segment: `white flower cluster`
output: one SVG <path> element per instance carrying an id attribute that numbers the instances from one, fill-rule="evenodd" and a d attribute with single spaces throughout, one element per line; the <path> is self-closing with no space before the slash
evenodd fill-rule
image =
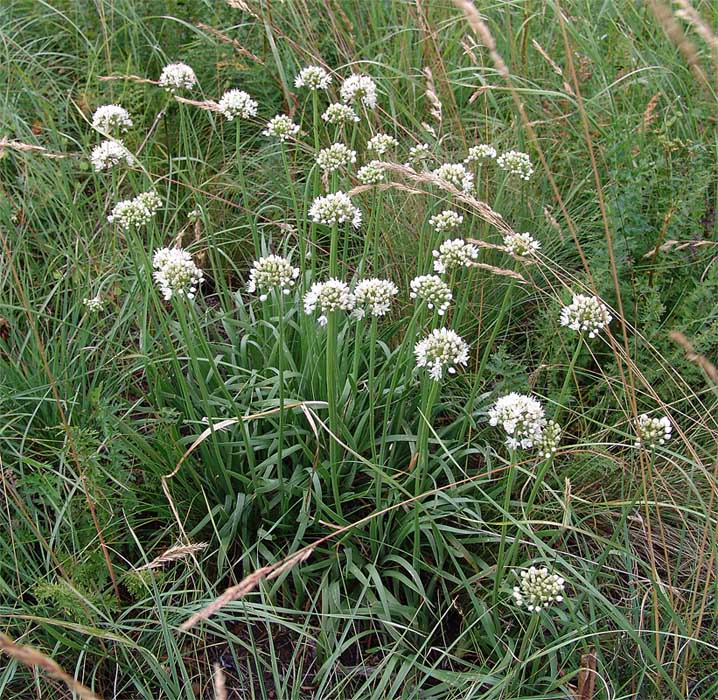
<path id="1" fill-rule="evenodd" d="M 392 281 L 383 279 L 373 278 L 360 281 L 356 286 L 354 291 L 354 295 L 356 307 L 355 313 L 361 318 L 366 314 L 377 317 L 384 316 L 389 310 L 392 300 L 398 293 L 398 288 Z"/>
<path id="2" fill-rule="evenodd" d="M 530 396 L 513 392 L 499 398 L 488 412 L 490 426 L 501 426 L 507 435 L 506 444 L 512 449 L 520 448 L 529 449 L 540 444 L 546 422 L 543 408 L 539 401 Z"/>
<path id="3" fill-rule="evenodd" d="M 430 146 L 426 143 L 423 143 L 410 147 L 408 160 L 406 166 L 416 169 L 422 167 L 427 159 L 430 157 Z"/>
<path id="4" fill-rule="evenodd" d="M 399 146 L 398 141 L 392 136 L 385 133 L 378 133 L 367 142 L 367 149 L 379 155 L 383 155 L 388 151 Z"/>
<path id="5" fill-rule="evenodd" d="M 438 314 L 443 315 L 449 306 L 452 299 L 452 293 L 448 285 L 439 277 L 435 275 L 423 275 L 412 279 L 410 283 L 410 298 L 423 300 L 427 305 L 428 309 L 432 309 L 436 308 Z"/>
<path id="6" fill-rule="evenodd" d="M 477 259 L 479 251 L 476 245 L 468 243 L 462 239 L 454 239 L 445 241 L 440 245 L 439 249 L 432 252 L 434 259 L 434 269 L 438 274 L 443 274 L 457 267 L 467 267 L 471 265 L 471 262 Z"/>
<path id="7" fill-rule="evenodd" d="M 328 225 L 337 225 L 349 222 L 356 228 L 361 227 L 362 213 L 352 202 L 351 198 L 345 193 L 339 191 L 315 198 L 309 211 L 310 218 L 316 223 Z"/>
<path id="8" fill-rule="evenodd" d="M 344 80 L 340 90 L 341 100 L 347 104 L 359 101 L 367 108 L 372 109 L 376 107 L 377 100 L 376 85 L 372 78 L 365 75 L 353 74 Z"/>
<path id="9" fill-rule="evenodd" d="M 249 293 L 260 291 L 259 299 L 264 302 L 272 290 L 279 288 L 283 294 L 288 295 L 300 273 L 299 268 L 293 267 L 287 258 L 273 254 L 254 261 L 249 274 L 249 281 L 246 288 Z"/>
<path id="10" fill-rule="evenodd" d="M 128 230 L 132 228 L 138 228 L 150 222 L 162 205 L 162 201 L 155 191 L 150 191 L 139 194 L 131 200 L 123 200 L 117 203 L 113 208 L 108 218 L 108 223 L 117 224 L 121 229 Z"/>
<path id="11" fill-rule="evenodd" d="M 165 66 L 162 71 L 159 80 L 159 85 L 169 92 L 173 94 L 179 90 L 185 89 L 190 90 L 196 85 L 197 81 L 196 75 L 191 67 L 181 62 L 177 62 Z"/>
<path id="12" fill-rule="evenodd" d="M 134 165 L 135 161 L 133 156 L 120 140 L 105 140 L 95 147 L 91 154 L 91 162 L 93 169 L 97 172 L 108 170 L 124 162 L 128 166 Z"/>
<path id="13" fill-rule="evenodd" d="M 294 123 L 288 115 L 279 114 L 268 121 L 266 128 L 262 133 L 266 136 L 275 138 L 281 141 L 285 141 L 294 136 L 299 132 L 300 126 Z"/>
<path id="14" fill-rule="evenodd" d="M 643 447 L 651 449 L 664 444 L 671 438 L 672 432 L 672 424 L 670 420 L 667 416 L 662 416 L 658 418 L 650 417 L 646 414 L 643 414 L 638 417 L 636 447 Z"/>
<path id="15" fill-rule="evenodd" d="M 467 157 L 464 162 L 469 163 L 487 159 L 496 159 L 497 155 L 496 149 L 492 146 L 488 144 L 479 144 L 469 148 Z"/>
<path id="16" fill-rule="evenodd" d="M 219 111 L 229 122 L 236 118 L 243 119 L 247 119 L 256 116 L 258 104 L 247 92 L 237 89 L 231 89 L 223 94 L 219 101 L 218 106 Z"/>
<path id="17" fill-rule="evenodd" d="M 316 157 L 316 161 L 322 171 L 330 173 L 335 171 L 342 167 L 348 166 L 356 162 L 357 156 L 356 151 L 351 149 L 343 143 L 338 142 L 319 151 Z"/>
<path id="18" fill-rule="evenodd" d="M 532 566 L 520 573 L 520 585 L 513 588 L 513 598 L 518 606 L 526 606 L 528 611 L 537 613 L 554 602 L 558 603 L 563 601 L 563 595 L 565 588 L 565 580 L 556 574 L 551 574 L 546 567 L 539 568 Z"/>
<path id="19" fill-rule="evenodd" d="M 433 171 L 433 175 L 451 184 L 457 188 L 467 192 L 473 188 L 474 182 L 474 177 L 472 173 L 467 170 L 463 164 L 459 163 L 445 163 Z"/>
<path id="20" fill-rule="evenodd" d="M 562 308 L 560 316 L 560 324 L 580 333 L 588 332 L 589 338 L 594 338 L 604 328 L 610 324 L 612 317 L 607 308 L 597 297 L 578 294 L 573 296 L 573 300 L 571 304 Z"/>
<path id="21" fill-rule="evenodd" d="M 353 123 L 359 122 L 359 117 L 349 105 L 338 103 L 334 103 L 329 105 L 323 114 L 321 115 L 323 120 L 331 124 L 344 126 Z"/>
<path id="22" fill-rule="evenodd" d="M 562 430 L 559 424 L 553 420 L 549 420 L 543 428 L 541 437 L 537 444 L 537 449 L 540 455 L 547 459 L 551 458 L 556 452 L 562 435 Z"/>
<path id="23" fill-rule="evenodd" d="M 534 253 L 540 249 L 540 243 L 530 233 L 526 232 L 522 233 L 510 232 L 505 235 L 503 241 L 509 253 L 514 255 L 523 257 Z"/>
<path id="24" fill-rule="evenodd" d="M 384 164 L 378 160 L 373 160 L 361 167 L 357 172 L 357 179 L 364 184 L 377 184 L 383 181 L 386 175 Z"/>
<path id="25" fill-rule="evenodd" d="M 511 174 L 516 175 L 521 179 L 527 181 L 534 172 L 534 168 L 527 153 L 511 150 L 498 156 L 496 162 L 499 167 Z"/>
<path id="26" fill-rule="evenodd" d="M 203 273 L 195 264 L 190 253 L 184 250 L 176 248 L 162 248 L 155 252 L 152 263 L 155 271 L 153 276 L 165 299 L 169 300 L 174 296 L 186 296 L 189 300 L 194 298 L 197 288 L 203 281 Z"/>
<path id="27" fill-rule="evenodd" d="M 458 365 L 467 365 L 469 348 L 466 342 L 452 330 L 445 328 L 432 330 L 429 336 L 417 343 L 414 350 L 417 366 L 428 368 L 430 377 L 436 381 L 443 379 L 444 369 L 450 374 L 454 374 Z"/>
<path id="28" fill-rule="evenodd" d="M 327 314 L 336 311 L 352 312 L 355 305 L 355 299 L 347 284 L 335 278 L 331 278 L 325 282 L 314 283 L 311 288 L 304 296 L 304 309 L 306 314 L 311 315 L 318 307 L 321 312 L 318 321 L 320 325 L 326 325 L 328 321 Z"/>
<path id="29" fill-rule="evenodd" d="M 87 308 L 88 312 L 92 313 L 96 313 L 100 311 L 104 306 L 104 302 L 98 294 L 95 297 L 83 299 L 83 305 Z"/>
<path id="30" fill-rule="evenodd" d="M 325 69 L 320 66 L 309 66 L 300 70 L 299 74 L 295 77 L 295 87 L 300 88 L 306 88 L 313 91 L 327 89 L 331 83 L 332 78 Z"/>
<path id="31" fill-rule="evenodd" d="M 429 223 L 437 233 L 443 233 L 457 228 L 464 220 L 463 216 L 452 210 L 445 210 L 429 218 Z"/>
<path id="32" fill-rule="evenodd" d="M 127 110 L 119 105 L 114 104 L 110 104 L 99 107 L 94 113 L 92 120 L 92 128 L 105 134 L 112 135 L 125 133 L 133 126 L 133 122 Z"/>

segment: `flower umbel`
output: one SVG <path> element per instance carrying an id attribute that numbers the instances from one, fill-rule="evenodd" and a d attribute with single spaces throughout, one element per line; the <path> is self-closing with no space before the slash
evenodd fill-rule
<path id="1" fill-rule="evenodd" d="M 560 316 L 560 324 L 580 333 L 588 332 L 588 338 L 594 338 L 604 328 L 610 324 L 612 317 L 607 307 L 597 298 L 579 294 L 574 296 L 571 304 L 562 308 Z"/>
<path id="2" fill-rule="evenodd" d="M 377 101 L 376 85 L 373 79 L 365 75 L 354 74 L 345 79 L 341 87 L 340 93 L 342 101 L 348 104 L 360 101 L 366 108 L 375 109 Z"/>
<path id="3" fill-rule="evenodd" d="M 316 157 L 316 161 L 322 171 L 330 173 L 335 171 L 342 167 L 348 166 L 356 162 L 357 152 L 347 147 L 344 143 L 338 142 L 326 148 L 320 150 Z"/>
<path id="4" fill-rule="evenodd" d="M 398 141 L 391 135 L 384 133 L 378 133 L 367 142 L 367 149 L 379 155 L 383 155 L 388 151 L 399 146 Z"/>
<path id="5" fill-rule="evenodd" d="M 357 179 L 364 184 L 377 184 L 385 179 L 386 174 L 384 166 L 382 162 L 377 160 L 373 160 L 360 168 L 357 172 Z"/>
<path id="6" fill-rule="evenodd" d="M 87 308 L 88 312 L 92 313 L 96 313 L 103 309 L 105 303 L 98 294 L 94 297 L 90 298 L 83 298 L 83 305 Z"/>
<path id="7" fill-rule="evenodd" d="M 328 88 L 332 80 L 332 78 L 324 68 L 315 65 L 306 67 L 300 70 L 299 74 L 295 77 L 295 87 L 300 88 L 306 88 L 313 91 L 318 90 L 324 90 Z"/>
<path id="8" fill-rule="evenodd" d="M 269 120 L 265 129 L 263 135 L 275 138 L 281 141 L 285 141 L 298 133 L 300 129 L 299 125 L 293 123 L 291 119 L 288 115 L 280 114 Z"/>
<path id="9" fill-rule="evenodd" d="M 445 210 L 429 218 L 429 223 L 437 233 L 443 233 L 457 228 L 464 221 L 463 216 L 452 210 Z"/>
<path id="10" fill-rule="evenodd" d="M 238 89 L 231 89 L 223 94 L 219 101 L 218 106 L 220 112 L 229 122 L 236 118 L 243 119 L 247 119 L 256 116 L 258 103 L 246 92 Z"/>
<path id="11" fill-rule="evenodd" d="M 650 417 L 646 414 L 643 414 L 638 417 L 638 421 L 636 429 L 637 434 L 636 447 L 643 447 L 651 449 L 664 444 L 671 438 L 672 432 L 672 424 L 670 420 L 667 416 L 655 417 Z"/>
<path id="12" fill-rule="evenodd" d="M 259 299 L 264 302 L 272 290 L 277 288 L 284 295 L 289 295 L 300 273 L 299 269 L 292 266 L 288 259 L 277 255 L 270 255 L 254 261 L 250 271 L 247 289 L 248 293 L 260 292 Z"/>
<path id="13" fill-rule="evenodd" d="M 506 444 L 512 449 L 522 448 L 528 449 L 540 444 L 546 422 L 544 415 L 544 410 L 539 401 L 530 396 L 513 392 L 499 398 L 488 412 L 490 426 L 501 426 L 507 435 Z"/>
<path id="14" fill-rule="evenodd" d="M 546 567 L 539 568 L 532 566 L 520 573 L 520 585 L 513 587 L 513 597 L 517 605 L 521 607 L 525 605 L 528 611 L 537 613 L 555 603 L 562 602 L 565 585 L 564 579 L 556 574 L 551 574 Z"/>
<path id="15" fill-rule="evenodd" d="M 307 315 L 314 313 L 317 308 L 322 312 L 318 320 L 320 325 L 327 325 L 327 314 L 336 311 L 352 312 L 355 305 L 355 299 L 347 284 L 335 278 L 331 278 L 325 282 L 314 283 L 311 288 L 304 296 L 304 310 Z"/>
<path id="16" fill-rule="evenodd" d="M 355 228 L 360 228 L 362 217 L 361 211 L 352 203 L 351 197 L 339 190 L 338 192 L 318 197 L 314 200 L 309 211 L 309 216 L 315 223 L 319 223 L 327 225 L 336 225 L 351 222 Z"/>
<path id="17" fill-rule="evenodd" d="M 492 146 L 488 144 L 479 144 L 469 148 L 467 157 L 464 162 L 469 163 L 489 159 L 496 159 L 497 155 L 496 149 Z"/>
<path id="18" fill-rule="evenodd" d="M 165 299 L 169 300 L 174 296 L 186 296 L 189 300 L 194 298 L 197 288 L 203 281 L 203 273 L 195 264 L 190 253 L 184 250 L 176 248 L 162 248 L 155 252 L 152 263 L 155 270 L 153 276 Z"/>
<path id="19" fill-rule="evenodd" d="M 435 275 L 425 275 L 414 278 L 410 283 L 411 290 L 409 298 L 420 299 L 424 301 L 429 309 L 436 308 L 438 314 L 443 315 L 449 306 L 452 299 L 452 293 L 448 285 L 439 277 Z"/>
<path id="20" fill-rule="evenodd" d="M 127 132 L 129 128 L 133 127 L 133 122 L 127 110 L 119 105 L 114 104 L 110 104 L 99 107 L 94 113 L 92 120 L 92 128 L 103 133 L 110 135 L 122 134 Z"/>
<path id="21" fill-rule="evenodd" d="M 181 62 L 177 62 L 165 66 L 162 71 L 159 80 L 159 85 L 164 88 L 169 92 L 173 94 L 182 89 L 191 90 L 195 85 L 197 81 L 196 75 L 191 67 Z"/>
<path id="22" fill-rule="evenodd" d="M 477 246 L 466 242 L 462 239 L 445 240 L 438 249 L 433 251 L 434 261 L 434 268 L 437 273 L 442 274 L 458 267 L 467 267 L 471 265 L 472 261 L 477 260 L 479 252 Z"/>
<path id="23" fill-rule="evenodd" d="M 509 253 L 521 257 L 531 255 L 540 249 L 540 244 L 529 232 L 520 233 L 512 232 L 505 235 L 503 241 Z"/>
<path id="24" fill-rule="evenodd" d="M 461 337 L 452 330 L 446 328 L 435 329 L 425 338 L 416 344 L 414 351 L 418 368 L 426 367 L 432 380 L 438 381 L 442 379 L 445 370 L 450 374 L 454 374 L 458 365 L 466 365 L 468 361 L 468 345 Z"/>
<path id="25" fill-rule="evenodd" d="M 497 157 L 496 162 L 501 169 L 506 170 L 509 174 L 516 175 L 521 179 L 527 181 L 534 172 L 534 168 L 527 153 L 512 150 L 501 154 Z"/>
<path id="26" fill-rule="evenodd" d="M 366 314 L 379 317 L 385 315 L 389 310 L 393 297 L 398 294 L 398 289 L 392 281 L 383 279 L 373 278 L 360 281 L 356 286 L 354 292 L 356 310 L 362 318 L 366 312 Z"/>
<path id="27" fill-rule="evenodd" d="M 543 428 L 541 437 L 536 446 L 540 455 L 545 458 L 548 459 L 556 453 L 562 434 L 562 430 L 559 424 L 553 420 L 549 420 Z"/>
<path id="28" fill-rule="evenodd" d="M 472 173 L 467 170 L 463 164 L 459 163 L 445 163 L 433 171 L 433 175 L 451 184 L 457 188 L 467 192 L 473 188 L 474 182 L 474 177 Z"/>
<path id="29" fill-rule="evenodd" d="M 149 223 L 162 205 L 162 201 L 155 191 L 149 191 L 140 194 L 131 200 L 123 200 L 117 203 L 113 208 L 108 218 L 108 222 L 118 225 L 121 229 L 128 230 L 131 228 L 138 228 Z"/>
<path id="30" fill-rule="evenodd" d="M 94 171 L 99 172 L 109 170 L 118 165 L 124 162 L 128 167 L 134 165 L 134 158 L 129 151 L 120 140 L 105 140 L 95 147 L 91 154 L 91 161 Z"/>
<path id="31" fill-rule="evenodd" d="M 421 143 L 410 147 L 408 161 L 406 165 L 415 169 L 423 168 L 426 160 L 430 158 L 430 146 L 426 143 Z"/>
<path id="32" fill-rule="evenodd" d="M 349 105 L 338 103 L 334 103 L 328 106 L 321 118 L 328 123 L 336 125 L 347 125 L 347 124 L 359 122 L 359 117 Z"/>

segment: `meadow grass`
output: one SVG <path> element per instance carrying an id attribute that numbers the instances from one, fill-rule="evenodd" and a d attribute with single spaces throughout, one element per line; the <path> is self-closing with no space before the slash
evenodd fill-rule
<path id="1" fill-rule="evenodd" d="M 0 511 L 0 697 L 203 698 L 713 698 L 718 694 L 716 616 L 716 352 L 718 348 L 717 161 L 718 14 L 712 2 L 536 2 L 175 0 L 6 1 L 0 9 L 0 475 L 3 496 Z M 122 137 L 132 161 L 98 172 L 92 152 L 107 136 L 91 126 L 98 106 L 122 104 L 134 123 Z M 164 67 L 178 61 L 191 65 L 198 83 L 171 93 L 158 83 Z M 527 609 L 531 566 L 552 588 L 541 611 Z M 353 101 L 344 82 L 351 74 L 370 76 L 377 98 Z M 315 91 L 294 82 L 306 66 L 321 66 L 332 80 Z M 351 103 L 359 120 L 335 125 L 321 117 L 330 103 Z M 131 223 L 115 205 L 155 191 L 158 206 L 130 205 Z M 572 330 L 574 295 L 586 296 L 583 331 Z M 287 113 L 281 140 L 268 120 Z M 317 200 L 338 191 L 348 195 L 339 205 Z M 656 422 L 657 440 L 651 441 L 644 414 Z"/>

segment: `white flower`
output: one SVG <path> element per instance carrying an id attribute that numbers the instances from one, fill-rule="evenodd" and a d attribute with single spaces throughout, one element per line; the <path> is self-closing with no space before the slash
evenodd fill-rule
<path id="1" fill-rule="evenodd" d="M 529 232 L 520 233 L 512 232 L 505 235 L 503 241 L 509 253 L 518 256 L 526 256 L 534 253 L 540 249 L 540 244 Z"/>
<path id="2" fill-rule="evenodd" d="M 468 243 L 462 239 L 445 240 L 438 249 L 431 252 L 435 258 L 434 263 L 434 268 L 437 273 L 443 274 L 457 267 L 466 267 L 470 266 L 472 261 L 477 259 L 479 251 L 477 246 Z"/>
<path id="3" fill-rule="evenodd" d="M 414 278 L 410 283 L 411 290 L 409 298 L 420 299 L 425 301 L 429 309 L 436 307 L 438 315 L 443 315 L 449 306 L 452 299 L 452 293 L 449 287 L 442 279 L 435 275 L 425 275 Z"/>
<path id="4" fill-rule="evenodd" d="M 298 133 L 300 129 L 299 125 L 293 123 L 290 117 L 281 113 L 272 118 L 267 124 L 266 129 L 262 132 L 263 135 L 279 139 L 281 141 L 285 141 Z"/>
<path id="5" fill-rule="evenodd" d="M 607 307 L 595 296 L 591 297 L 579 294 L 574 296 L 571 304 L 562 308 L 560 316 L 560 324 L 580 333 L 588 332 L 589 338 L 594 338 L 601 330 L 609 325 L 612 319 Z"/>
<path id="6" fill-rule="evenodd" d="M 430 146 L 426 143 L 422 143 L 414 146 L 409 149 L 409 157 L 406 166 L 416 169 L 424 165 L 424 163 L 430 156 Z"/>
<path id="7" fill-rule="evenodd" d="M 359 228 L 361 224 L 362 216 L 361 212 L 352 202 L 350 197 L 339 190 L 338 192 L 318 197 L 314 200 L 309 211 L 309 216 L 315 223 L 319 223 L 327 225 L 336 225 L 351 222 L 354 228 Z"/>
<path id="8" fill-rule="evenodd" d="M 528 180 L 533 173 L 534 169 L 528 154 L 518 151 L 512 150 L 499 155 L 496 161 L 497 165 L 511 174 L 516 175 L 521 179 Z"/>
<path id="9" fill-rule="evenodd" d="M 188 220 L 193 223 L 198 221 L 202 216 L 202 211 L 201 207 L 197 206 L 191 211 L 187 215 Z"/>
<path id="10" fill-rule="evenodd" d="M 331 278 L 325 282 L 313 284 L 311 288 L 304 296 L 304 309 L 306 314 L 311 315 L 318 307 L 321 312 L 318 321 L 320 325 L 327 325 L 327 314 L 336 311 L 350 312 L 354 309 L 355 299 L 347 284 L 334 278 Z"/>
<path id="11" fill-rule="evenodd" d="M 543 457 L 547 459 L 553 456 L 556 452 L 561 438 L 562 430 L 559 424 L 550 419 L 544 426 L 542 431 L 541 438 L 536 445 L 539 453 Z"/>
<path id="12" fill-rule="evenodd" d="M 427 367 L 431 378 L 436 381 L 442 380 L 445 368 L 450 375 L 455 373 L 457 365 L 468 365 L 468 345 L 460 336 L 453 331 L 445 328 L 434 329 L 426 338 L 416 344 L 414 351 L 418 368 Z"/>
<path id="13" fill-rule="evenodd" d="M 173 295 L 184 296 L 190 299 L 194 298 L 197 288 L 203 281 L 203 273 L 195 264 L 190 253 L 184 250 L 176 248 L 162 248 L 155 252 L 152 263 L 155 270 L 153 276 L 166 301 L 171 299 Z"/>
<path id="14" fill-rule="evenodd" d="M 513 588 L 513 598 L 518 606 L 525 605 L 528 611 L 537 613 L 554 602 L 562 602 L 565 585 L 564 579 L 556 574 L 550 574 L 546 567 L 539 568 L 532 566 L 520 573 L 520 585 Z"/>
<path id="15" fill-rule="evenodd" d="M 276 255 L 270 255 L 254 261 L 250 272 L 247 290 L 250 294 L 260 290 L 260 300 L 264 301 L 268 298 L 268 294 L 272 289 L 279 288 L 283 294 L 288 295 L 300 273 L 299 269 L 292 266 L 287 258 Z"/>
<path id="16" fill-rule="evenodd" d="M 357 153 L 341 142 L 337 142 L 326 148 L 320 150 L 316 157 L 316 161 L 322 171 L 331 173 L 342 167 L 348 166 L 356 162 Z"/>
<path id="17" fill-rule="evenodd" d="M 384 155 L 387 151 L 397 147 L 399 142 L 392 136 L 385 133 L 378 133 L 367 142 L 367 149 L 379 155 Z"/>
<path id="18" fill-rule="evenodd" d="M 355 288 L 354 293 L 356 308 L 361 318 L 366 313 L 373 316 L 382 316 L 387 313 L 391 304 L 393 297 L 398 294 L 398 289 L 392 281 L 375 278 L 360 281 Z"/>
<path id="19" fill-rule="evenodd" d="M 94 113 L 92 120 L 92 128 L 103 133 L 110 135 L 126 133 L 134 124 L 127 110 L 119 105 L 114 104 L 110 104 L 99 107 Z"/>
<path id="20" fill-rule="evenodd" d="M 312 91 L 321 89 L 323 90 L 328 88 L 332 80 L 332 78 L 325 69 L 319 66 L 308 66 L 301 70 L 295 79 L 295 87 L 300 88 L 305 87 Z"/>
<path id="21" fill-rule="evenodd" d="M 341 87 L 340 93 L 342 101 L 346 103 L 355 103 L 359 100 L 366 107 L 373 110 L 376 106 L 377 99 L 375 82 L 369 76 L 355 74 L 345 79 Z"/>
<path id="22" fill-rule="evenodd" d="M 546 422 L 544 415 L 544 410 L 540 403 L 533 397 L 513 392 L 499 398 L 488 412 L 490 426 L 501 426 L 507 435 L 506 444 L 512 449 L 522 448 L 529 449 L 540 443 Z"/>
<path id="23" fill-rule="evenodd" d="M 486 159 L 495 159 L 497 155 L 497 151 L 493 146 L 486 144 L 479 144 L 469 148 L 467 157 L 464 162 L 467 163 L 474 162 Z"/>
<path id="24" fill-rule="evenodd" d="M 664 444 L 671 438 L 672 432 L 672 424 L 670 420 L 667 416 L 655 417 L 657 418 L 650 417 L 646 414 L 643 414 L 638 417 L 637 430 L 637 439 L 635 443 L 635 447 L 645 447 L 650 449 Z"/>
<path id="25" fill-rule="evenodd" d="M 219 101 L 218 106 L 220 112 L 229 122 L 236 118 L 247 119 L 256 116 L 258 103 L 246 92 L 238 89 L 231 89 L 223 94 Z"/>
<path id="26" fill-rule="evenodd" d="M 386 176 L 384 165 L 381 161 L 374 160 L 360 168 L 357 172 L 357 179 L 364 184 L 377 184 L 385 179 L 385 174 Z"/>
<path id="27" fill-rule="evenodd" d="M 179 90 L 184 89 L 190 90 L 195 86 L 197 79 L 195 74 L 191 67 L 183 63 L 178 62 L 165 66 L 162 71 L 159 80 L 159 85 L 164 88 L 169 92 L 173 94 Z"/>
<path id="28" fill-rule="evenodd" d="M 133 227 L 138 228 L 149 223 L 162 205 L 162 201 L 155 191 L 149 191 L 140 194 L 131 200 L 123 200 L 117 203 L 113 208 L 108 218 L 108 223 L 114 223 L 124 230 L 128 230 Z"/>
<path id="29" fill-rule="evenodd" d="M 463 164 L 459 163 L 445 163 L 433 171 L 433 175 L 453 185 L 457 188 L 467 192 L 473 188 L 474 180 L 473 174 L 467 170 Z"/>
<path id="30" fill-rule="evenodd" d="M 352 123 L 356 123 L 360 121 L 359 117 L 350 106 L 340 103 L 334 103 L 329 106 L 322 115 L 322 119 L 328 123 L 343 126 Z"/>
<path id="31" fill-rule="evenodd" d="M 83 298 L 83 305 L 87 308 L 88 312 L 95 313 L 99 312 L 103 308 L 105 303 L 98 294 L 92 298 Z"/>
<path id="32" fill-rule="evenodd" d="M 109 170 L 123 162 L 129 166 L 133 166 L 135 161 L 132 155 L 120 140 L 105 140 L 94 148 L 91 155 L 91 162 L 94 169 L 97 172 Z"/>
<path id="33" fill-rule="evenodd" d="M 429 223 L 437 233 L 443 233 L 457 228 L 464 221 L 463 216 L 452 210 L 445 210 L 429 218 Z"/>

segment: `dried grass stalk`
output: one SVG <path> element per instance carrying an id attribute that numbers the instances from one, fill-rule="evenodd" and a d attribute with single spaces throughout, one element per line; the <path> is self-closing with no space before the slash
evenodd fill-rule
<path id="1" fill-rule="evenodd" d="M 425 93 L 430 105 L 430 114 L 438 123 L 440 125 L 443 118 L 443 106 L 437 94 L 432 71 L 430 67 L 427 66 L 422 70 L 426 80 L 426 88 Z"/>
<path id="2" fill-rule="evenodd" d="M 226 681 L 224 673 L 219 663 L 215 662 L 213 665 L 214 675 L 214 692 L 215 700 L 227 700 L 228 696 L 226 688 Z"/>
<path id="3" fill-rule="evenodd" d="M 133 570 L 139 571 L 158 568 L 168 563 L 183 559 L 195 553 L 203 550 L 208 547 L 208 543 L 192 543 L 185 545 L 179 544 L 169 548 L 156 557 L 148 563 Z"/>
<path id="4" fill-rule="evenodd" d="M 4 138 L 0 138 L 0 155 L 2 155 L 5 149 L 18 151 L 21 152 L 28 152 L 37 153 L 48 158 L 65 158 L 70 157 L 70 154 L 58 154 L 49 152 L 46 148 L 39 146 L 25 143 L 8 139 L 3 137 Z"/>
<path id="5" fill-rule="evenodd" d="M 718 368 L 703 355 L 695 352 L 693 345 L 682 333 L 676 331 L 669 333 L 669 337 L 686 351 L 686 358 L 690 361 L 697 365 L 703 370 L 713 383 L 718 384 Z"/>

